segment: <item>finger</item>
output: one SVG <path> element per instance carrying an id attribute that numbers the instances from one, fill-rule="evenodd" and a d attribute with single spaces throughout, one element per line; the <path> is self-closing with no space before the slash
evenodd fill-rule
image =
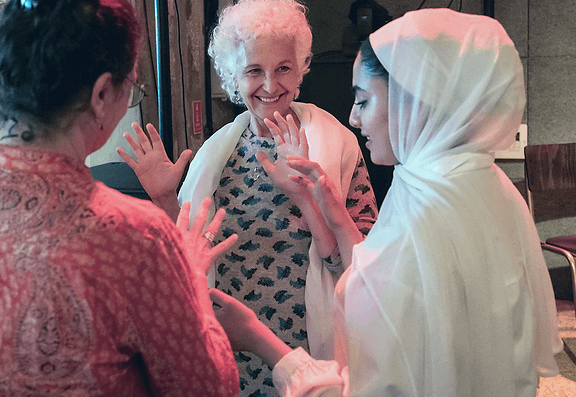
<path id="1" fill-rule="evenodd" d="M 267 155 L 267 154 L 259 150 L 256 154 L 256 158 L 260 164 L 261 164 L 264 169 L 264 170 L 268 175 L 272 175 L 274 173 L 275 167 Z"/>
<path id="2" fill-rule="evenodd" d="M 292 180 L 300 185 L 304 186 L 308 188 L 312 188 L 315 186 L 314 185 L 309 179 L 302 176 L 291 175 L 287 176 Z"/>
<path id="3" fill-rule="evenodd" d="M 185 201 L 182 206 L 177 217 L 176 224 L 179 229 L 184 232 L 188 232 L 189 221 L 189 217 L 191 204 L 189 201 Z"/>
<path id="4" fill-rule="evenodd" d="M 220 225 L 226 214 L 226 211 L 222 208 L 220 208 L 216 213 L 213 218 L 209 225 L 206 228 L 206 232 L 211 232 L 214 236 L 218 232 Z"/>
<path id="5" fill-rule="evenodd" d="M 129 132 L 125 132 L 123 135 L 125 139 L 135 153 L 139 160 L 141 157 L 144 153 L 141 146 L 140 145 Z"/>
<path id="6" fill-rule="evenodd" d="M 140 125 L 136 122 L 132 122 L 132 127 L 135 133 L 138 140 L 139 145 L 144 153 L 150 152 L 152 148 L 151 142 L 150 141 L 148 137 L 144 132 Z"/>
<path id="7" fill-rule="evenodd" d="M 226 306 L 232 302 L 234 298 L 233 298 L 227 294 L 215 288 L 210 288 L 209 291 L 209 296 L 211 301 L 222 307 Z"/>
<path id="8" fill-rule="evenodd" d="M 160 148 L 164 149 L 164 145 L 163 144 L 160 136 L 156 128 L 150 123 L 146 124 L 146 129 L 150 138 L 151 143 L 153 148 Z"/>
<path id="9" fill-rule="evenodd" d="M 324 173 L 323 169 L 318 165 L 320 164 L 305 159 L 292 156 L 287 156 L 287 165 L 291 168 L 299 172 L 307 177 L 314 182 Z"/>
<path id="10" fill-rule="evenodd" d="M 210 254 L 213 260 L 215 259 L 223 253 L 227 251 L 235 244 L 238 239 L 238 235 L 237 234 L 233 234 L 223 241 L 219 243 L 210 250 Z"/>
<path id="11" fill-rule="evenodd" d="M 181 175 L 182 174 L 186 166 L 190 160 L 193 154 L 192 150 L 188 149 L 185 149 L 180 155 L 176 163 L 175 162 L 176 169 L 180 171 Z"/>
<path id="12" fill-rule="evenodd" d="M 300 139 L 299 134 L 300 132 L 296 125 L 296 124 L 292 115 L 288 115 L 286 119 L 290 134 L 291 143 L 296 146 L 300 146 Z"/>
<path id="13" fill-rule="evenodd" d="M 279 128 L 283 135 L 284 144 L 285 143 L 292 143 L 290 127 L 289 124 L 286 119 L 283 118 L 281 114 L 277 111 L 274 112 L 274 117 Z"/>
<path id="14" fill-rule="evenodd" d="M 305 157 L 308 158 L 308 150 L 309 148 L 306 134 L 305 129 L 304 127 L 301 127 L 299 131 L 300 131 L 299 137 L 300 139 L 300 144 L 305 150 Z"/>
<path id="15" fill-rule="evenodd" d="M 205 225 L 211 201 L 210 197 L 205 197 L 201 203 L 200 207 L 195 217 L 194 222 L 190 230 L 193 236 L 197 236 L 201 235 Z"/>
<path id="16" fill-rule="evenodd" d="M 267 126 L 271 133 L 277 147 L 283 144 L 284 144 L 284 137 L 283 139 L 282 133 L 278 126 L 273 122 L 267 118 L 263 120 L 266 126 Z"/>
<path id="17" fill-rule="evenodd" d="M 119 147 L 116 148 L 117 152 L 124 161 L 133 169 L 137 166 L 137 161 L 135 160 L 129 155 L 125 152 L 123 148 Z"/>

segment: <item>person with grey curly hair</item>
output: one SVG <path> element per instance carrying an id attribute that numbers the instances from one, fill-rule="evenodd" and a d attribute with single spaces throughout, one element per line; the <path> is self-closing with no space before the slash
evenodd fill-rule
<path id="1" fill-rule="evenodd" d="M 226 209 L 227 215 L 214 241 L 219 241 L 235 233 L 240 238 L 230 252 L 218 261 L 210 272 L 211 284 L 246 303 L 285 342 L 295 347 L 302 347 L 318 359 L 329 359 L 333 356 L 332 313 L 334 284 L 350 262 L 352 246 L 339 246 L 338 241 L 362 240 L 376 220 L 377 209 L 367 170 L 355 135 L 327 112 L 311 104 L 296 102 L 302 80 L 310 68 L 312 36 L 304 5 L 297 0 L 242 0 L 222 10 L 217 25 L 212 32 L 209 53 L 231 101 L 245 106 L 247 110 L 208 139 L 196 154 L 177 196 L 176 190 L 191 151 L 185 151 L 175 164 L 168 160 L 155 127 L 147 125 L 150 141 L 138 124 L 134 126 L 139 143 L 129 135 L 125 135 L 138 157 L 137 161 L 119 150 L 124 159 L 135 171 L 150 197 L 174 219 L 183 201 L 192 202 L 192 218 L 204 197 L 213 197 L 212 212 L 220 208 Z M 294 173 L 287 165 L 288 155 L 295 155 L 319 163 L 335 182 L 340 198 L 354 222 L 349 229 L 339 229 L 337 233 L 353 235 L 357 238 L 341 238 L 328 227 L 317 204 L 308 190 L 290 181 Z M 236 353 L 242 395 L 276 395 L 268 366 L 255 356 L 248 353 Z M 294 131 L 295 141 L 285 141 L 283 134 L 273 134 L 269 128 L 274 123 Z"/>
<path id="2" fill-rule="evenodd" d="M 309 72 L 311 57 L 312 35 L 310 27 L 305 16 L 305 6 L 292 0 L 286 1 L 276 1 L 283 4 L 270 7 L 269 2 L 242 2 L 234 8 L 230 7 L 223 10 L 219 23 L 214 29 L 208 50 L 209 54 L 213 60 L 215 68 L 221 80 L 221 86 L 226 92 L 232 102 L 238 105 L 246 105 L 238 89 L 238 85 L 235 77 L 237 73 L 239 65 L 246 61 L 245 52 L 241 50 L 244 43 L 251 41 L 259 36 L 286 35 L 293 39 L 298 72 L 298 86 L 302 82 L 304 75 Z M 282 13 L 287 6 L 291 7 L 292 12 Z M 267 23 L 272 17 L 275 24 Z M 259 17 L 249 17 L 253 12 Z M 299 89 L 297 88 L 296 97 L 298 97 Z"/>

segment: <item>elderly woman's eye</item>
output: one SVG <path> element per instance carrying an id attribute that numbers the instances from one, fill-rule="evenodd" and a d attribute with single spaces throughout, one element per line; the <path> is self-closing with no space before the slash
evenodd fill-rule
<path id="1" fill-rule="evenodd" d="M 278 69 L 282 72 L 287 72 L 291 70 L 292 69 L 288 66 L 284 65 L 282 66 Z"/>
<path id="2" fill-rule="evenodd" d="M 248 75 L 256 75 L 260 74 L 261 70 L 262 69 L 254 68 L 253 69 L 249 69 L 245 71 L 245 74 Z"/>

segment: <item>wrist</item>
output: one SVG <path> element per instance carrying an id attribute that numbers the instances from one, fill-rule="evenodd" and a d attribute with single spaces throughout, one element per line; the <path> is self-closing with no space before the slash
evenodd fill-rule
<path id="1" fill-rule="evenodd" d="M 180 208 L 176 192 L 172 192 L 159 196 L 155 197 L 151 197 L 151 201 L 158 207 L 164 210 L 169 216 L 171 218 L 176 221 Z"/>
<path id="2" fill-rule="evenodd" d="M 274 368 L 277 362 L 281 360 L 286 355 L 293 350 L 287 345 L 263 323 L 257 319 L 257 322 L 254 326 L 254 332 L 251 333 L 254 338 L 252 342 L 253 349 L 252 352 L 262 359 L 270 368 Z"/>

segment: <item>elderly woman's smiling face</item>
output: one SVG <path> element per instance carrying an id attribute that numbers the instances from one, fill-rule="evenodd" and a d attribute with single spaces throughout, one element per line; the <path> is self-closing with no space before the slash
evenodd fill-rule
<path id="1" fill-rule="evenodd" d="M 300 80 L 300 75 L 293 41 L 287 38 L 263 37 L 244 44 L 245 57 L 246 63 L 239 71 L 236 76 L 239 91 L 245 105 L 259 124 L 263 123 L 264 117 L 274 121 L 273 112 L 278 111 L 283 117 L 289 113 L 289 106 L 295 97 Z"/>

